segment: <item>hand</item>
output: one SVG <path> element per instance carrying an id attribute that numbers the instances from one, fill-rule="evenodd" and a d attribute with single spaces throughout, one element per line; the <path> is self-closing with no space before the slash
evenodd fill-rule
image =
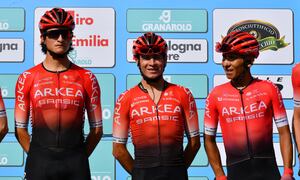
<path id="1" fill-rule="evenodd" d="M 280 180 L 294 180 L 296 179 L 292 176 L 288 175 L 283 175 Z"/>

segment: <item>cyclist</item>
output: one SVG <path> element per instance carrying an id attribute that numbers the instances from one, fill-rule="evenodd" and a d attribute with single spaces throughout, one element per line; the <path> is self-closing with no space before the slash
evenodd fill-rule
<path id="1" fill-rule="evenodd" d="M 28 154 L 25 167 L 25 179 L 32 180 L 86 180 L 91 179 L 88 158 L 93 151 L 100 140 L 102 135 L 102 123 L 100 99 L 100 89 L 96 78 L 91 72 L 80 67 L 74 64 L 68 59 L 67 55 L 72 49 L 71 43 L 75 24 L 73 18 L 70 13 L 61 8 L 54 8 L 42 15 L 39 25 L 42 50 L 46 56 L 44 61 L 40 64 L 26 71 L 19 76 L 16 86 L 16 93 L 15 116 L 16 137 L 24 150 Z M 86 109 L 90 127 L 89 133 L 85 140 L 83 131 L 84 123 L 84 113 Z M 28 132 L 29 114 L 31 119 L 32 131 L 31 138 Z"/>
<path id="2" fill-rule="evenodd" d="M 292 81 L 294 97 L 294 108 L 293 123 L 294 137 L 298 151 L 298 158 L 300 163 L 300 160 L 300 121 L 300 79 L 299 81 L 300 73 L 300 64 L 298 63 L 293 67 L 292 74 Z M 300 171 L 299 169 L 298 176 L 300 176 Z"/>
<path id="3" fill-rule="evenodd" d="M 0 90 L 0 142 L 2 141 L 5 136 L 8 132 L 8 130 L 7 119 L 5 106 L 2 98 L 1 89 Z"/>
<path id="4" fill-rule="evenodd" d="M 128 173 L 132 175 L 132 180 L 154 180 L 163 179 L 167 180 L 188 179 L 187 174 L 187 169 L 190 165 L 200 147 L 200 143 L 197 111 L 196 104 L 191 92 L 186 88 L 181 86 L 166 82 L 163 77 L 163 73 L 167 62 L 167 46 L 166 42 L 162 37 L 151 32 L 149 32 L 137 38 L 133 45 L 133 54 L 142 77 L 141 83 L 121 94 L 117 100 L 114 114 L 113 131 L 114 142 L 113 145 L 113 154 Z M 132 141 L 134 146 L 135 160 L 129 153 L 126 147 L 129 130 L 132 136 Z M 183 144 L 184 132 L 186 132 L 188 140 L 187 146 L 183 150 Z"/>
<path id="5" fill-rule="evenodd" d="M 281 179 L 292 179 L 293 174 L 292 165 L 292 148 L 291 137 L 286 113 L 281 95 L 279 90 L 272 82 L 255 78 L 251 74 L 250 69 L 255 59 L 259 54 L 259 45 L 255 37 L 246 32 L 238 31 L 234 31 L 225 36 L 221 43 L 217 43 L 215 50 L 223 55 L 222 65 L 229 82 L 216 87 L 211 91 L 206 101 L 205 116 L 204 120 L 205 128 L 205 136 L 204 134 L 205 147 L 210 164 L 215 174 L 217 180 L 227 179 L 222 168 L 219 151 L 216 142 L 216 134 L 218 122 L 220 123 L 227 160 L 227 167 L 228 179 L 233 180 L 253 180 L 280 179 L 280 174 L 276 162 L 273 146 L 272 134 L 273 136 L 272 120 L 273 118 L 278 129 L 282 156 L 284 164 L 284 173 Z"/>

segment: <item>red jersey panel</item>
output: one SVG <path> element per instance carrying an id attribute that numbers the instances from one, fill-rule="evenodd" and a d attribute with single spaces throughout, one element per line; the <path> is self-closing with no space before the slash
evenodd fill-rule
<path id="1" fill-rule="evenodd" d="M 145 168 L 146 167 L 153 167 L 163 165 L 184 165 L 183 150 L 183 142 L 184 132 L 186 132 L 189 137 L 199 136 L 198 115 L 195 101 L 190 91 L 186 88 L 166 82 L 159 101 L 156 105 L 143 87 L 141 83 L 133 88 L 120 95 L 117 101 L 114 114 L 113 135 L 115 143 L 126 143 L 128 138 L 129 128 L 131 134 L 135 152 L 135 167 Z"/>
<path id="2" fill-rule="evenodd" d="M 220 122 L 227 158 L 227 165 L 231 165 L 238 162 L 254 157 L 254 158 L 267 157 L 275 157 L 273 148 L 272 129 L 273 118 L 278 128 L 284 126 L 288 125 L 288 122 L 282 98 L 279 90 L 272 82 L 258 79 L 254 79 L 244 90 L 239 90 L 232 86 L 230 82 L 221 85 L 214 88 L 207 98 L 204 118 L 205 134 L 215 136 L 219 120 Z"/>
<path id="3" fill-rule="evenodd" d="M 292 70 L 292 79 L 293 91 L 294 103 L 294 107 L 300 107 L 300 63 L 299 63 L 295 65 Z"/>
<path id="4" fill-rule="evenodd" d="M 0 119 L 2 117 L 6 117 L 6 111 L 4 103 L 2 97 L 1 88 L 0 90 Z"/>
<path id="5" fill-rule="evenodd" d="M 84 128 L 84 113 L 86 108 L 90 125 L 92 128 L 97 127 L 102 127 L 102 118 L 100 100 L 100 90 L 97 79 L 91 72 L 80 67 L 72 63 L 68 70 L 60 72 L 52 72 L 45 69 L 42 64 L 39 64 L 19 76 L 16 86 L 15 123 L 16 128 L 27 128 L 30 114 L 31 118 L 32 128 L 32 139 L 31 143 L 44 147 L 61 147 L 66 148 L 79 146 L 83 145 L 84 139 L 83 126 Z"/>

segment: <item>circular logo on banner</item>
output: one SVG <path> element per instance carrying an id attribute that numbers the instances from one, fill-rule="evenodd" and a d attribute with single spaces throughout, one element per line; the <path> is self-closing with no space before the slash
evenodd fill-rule
<path id="1" fill-rule="evenodd" d="M 260 45 L 260 51 L 264 51 L 269 50 L 277 51 L 278 49 L 283 48 L 289 45 L 291 43 L 288 43 L 284 42 L 285 36 L 281 37 L 280 38 L 280 33 L 278 29 L 273 25 L 267 22 L 266 22 L 259 20 L 246 20 L 237 23 L 231 26 L 227 32 L 227 34 L 233 31 L 242 31 L 247 32 L 251 34 L 255 37 L 256 37 Z"/>

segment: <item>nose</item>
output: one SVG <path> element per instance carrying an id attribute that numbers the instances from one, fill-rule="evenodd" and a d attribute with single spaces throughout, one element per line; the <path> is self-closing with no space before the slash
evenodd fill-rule
<path id="1" fill-rule="evenodd" d="M 63 39 L 64 39 L 62 34 L 59 34 L 59 36 L 57 40 L 59 41 L 63 41 Z"/>
<path id="2" fill-rule="evenodd" d="M 223 59 L 222 62 L 222 66 L 225 67 L 229 67 L 231 65 L 231 61 L 227 60 L 228 59 Z"/>
<path id="3" fill-rule="evenodd" d="M 153 57 L 149 59 L 149 63 L 150 65 L 154 65 L 155 63 L 155 59 Z"/>

